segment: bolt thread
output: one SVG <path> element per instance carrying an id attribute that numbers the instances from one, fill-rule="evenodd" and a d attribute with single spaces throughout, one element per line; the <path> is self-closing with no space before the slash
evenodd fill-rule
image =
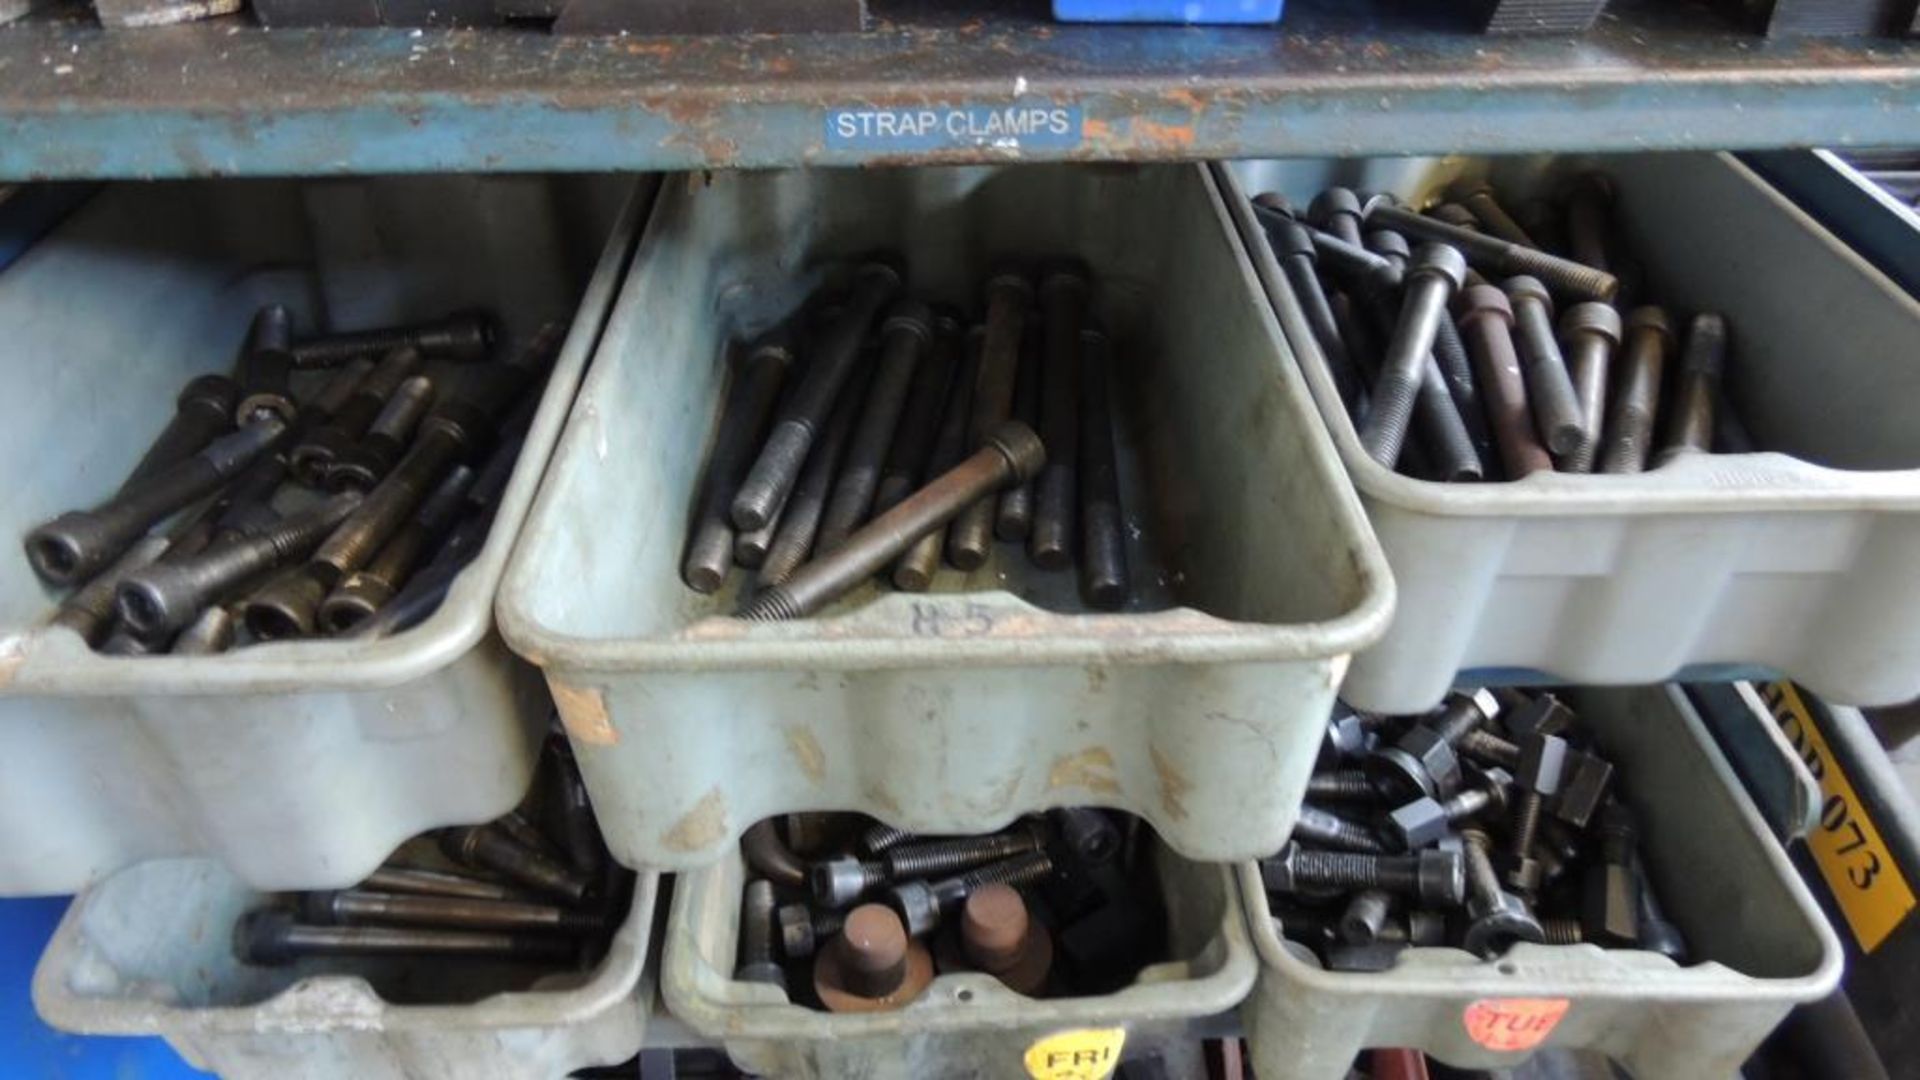
<path id="1" fill-rule="evenodd" d="M 1569 918 L 1547 918 L 1539 920 L 1545 945 L 1574 945 L 1583 942 L 1584 936 L 1583 928 L 1577 920 Z"/>
<path id="2" fill-rule="evenodd" d="M 1430 352 L 1422 366 L 1414 420 L 1418 426 L 1422 443 L 1433 460 L 1431 467 L 1435 477 L 1445 482 L 1473 481 L 1483 477 L 1480 455 L 1443 377 Z"/>
<path id="3" fill-rule="evenodd" d="M 1489 840 L 1485 833 L 1475 830 L 1463 830 L 1461 834 L 1463 842 L 1463 853 L 1467 874 L 1470 896 L 1482 902 L 1491 901 L 1500 894 L 1501 888 L 1488 852 Z"/>
<path id="4" fill-rule="evenodd" d="M 1319 851 L 1301 849 L 1294 852 L 1294 871 L 1297 879 L 1305 885 L 1350 890 L 1379 888 L 1398 893 L 1411 893 L 1418 887 L 1415 859 L 1353 852 Z"/>
<path id="5" fill-rule="evenodd" d="M 1618 280 L 1611 274 L 1536 250 L 1433 219 L 1381 201 L 1374 204 L 1368 211 L 1368 223 L 1393 229 L 1411 236 L 1455 247 L 1472 260 L 1504 274 L 1534 276 L 1559 292 L 1577 295 L 1584 299 L 1604 301 L 1612 299 L 1618 288 Z"/>
<path id="6" fill-rule="evenodd" d="M 970 871 L 960 876 L 957 881 L 967 892 L 989 884 L 1023 885 L 1042 880 L 1053 872 L 1054 865 L 1050 856 L 1042 850 L 1026 853 Z"/>
<path id="7" fill-rule="evenodd" d="M 1333 801 L 1371 801 L 1378 798 L 1378 793 L 1363 770 L 1337 770 L 1312 775 L 1308 778 L 1306 793 L 1309 798 Z"/>
<path id="8" fill-rule="evenodd" d="M 1442 810 L 1449 822 L 1457 822 L 1477 815 L 1493 804 L 1494 798 L 1491 792 L 1481 789 L 1468 789 L 1440 803 Z"/>
<path id="9" fill-rule="evenodd" d="M 1447 701 L 1441 714 L 1431 725 L 1438 736 L 1448 744 L 1457 747 L 1468 734 L 1477 731 L 1485 718 L 1470 698 L 1454 697 Z"/>
<path id="10" fill-rule="evenodd" d="M 1515 744 L 1483 730 L 1472 730 L 1463 734 L 1455 745 L 1457 750 L 1465 754 L 1494 764 L 1511 768 L 1518 763 L 1520 755 L 1519 747 Z"/>
<path id="11" fill-rule="evenodd" d="M 740 612 L 739 618 L 747 621 L 760 622 L 786 621 L 799 618 L 801 613 L 796 603 L 783 587 L 776 585 L 761 591 L 751 603 Z"/>
<path id="12" fill-rule="evenodd" d="M 876 824 L 863 833 L 860 842 L 861 847 L 868 852 L 877 855 L 913 838 L 913 833 L 884 824 Z"/>
<path id="13" fill-rule="evenodd" d="M 884 862 L 894 880 L 940 876 L 1036 850 L 1040 847 L 1040 838 L 1032 830 L 898 847 L 885 853 Z"/>
<path id="14" fill-rule="evenodd" d="M 1362 435 L 1363 448 L 1373 460 L 1390 469 L 1396 464 L 1419 390 L 1419 378 L 1382 370 L 1370 393 L 1371 403 Z"/>
<path id="15" fill-rule="evenodd" d="M 313 559 L 330 567 L 336 576 L 344 576 L 362 567 L 409 517 L 445 473 L 469 447 L 470 436 L 443 425 L 424 430 L 408 454 L 366 498 L 347 520 L 322 542 Z"/>
<path id="16" fill-rule="evenodd" d="M 417 334 L 412 328 L 394 328 L 331 335 L 300 342 L 292 348 L 296 367 L 304 368 L 329 367 L 371 354 L 381 354 L 417 345 Z"/>
<path id="17" fill-rule="evenodd" d="M 1544 252 L 1508 243 L 1504 258 L 1505 267 L 1509 272 L 1534 276 L 1554 290 L 1602 301 L 1611 299 L 1618 289 L 1617 279 L 1609 273 L 1562 259 Z"/>
<path id="18" fill-rule="evenodd" d="M 1493 450 L 1491 437 L 1472 371 L 1471 362 L 1458 327 L 1451 318 L 1442 318 L 1438 324 L 1432 354 L 1455 407 L 1463 421 L 1473 445 L 1480 456 L 1483 474 L 1490 474 L 1493 466 Z"/>
<path id="19" fill-rule="evenodd" d="M 1359 852 L 1385 854 L 1386 848 L 1367 827 L 1309 805 L 1303 805 L 1296 820 L 1294 833 L 1297 837 L 1324 846 Z"/>
<path id="20" fill-rule="evenodd" d="M 1515 856 L 1527 856 L 1531 850 L 1538 828 L 1544 801 L 1542 795 L 1536 791 L 1524 791 L 1518 801 L 1514 810 L 1509 849 Z"/>

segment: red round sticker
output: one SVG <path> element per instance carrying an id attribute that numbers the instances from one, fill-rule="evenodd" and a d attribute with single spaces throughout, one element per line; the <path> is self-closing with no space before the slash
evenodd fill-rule
<path id="1" fill-rule="evenodd" d="M 1570 1007 L 1569 999 L 1482 999 L 1474 1002 L 1465 1010 L 1463 1021 L 1469 1036 L 1480 1046 L 1499 1052 L 1531 1050 L 1547 1038 Z"/>

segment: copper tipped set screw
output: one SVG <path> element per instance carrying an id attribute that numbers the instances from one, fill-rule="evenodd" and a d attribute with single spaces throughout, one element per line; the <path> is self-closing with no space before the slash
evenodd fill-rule
<path id="1" fill-rule="evenodd" d="M 980 287 L 979 320 L 968 330 L 959 311 L 910 298 L 899 261 L 886 256 L 857 266 L 846 293 L 822 298 L 788 325 L 731 352 L 718 422 L 683 554 L 681 580 L 698 593 L 718 592 L 737 566 L 744 570 L 739 616 L 757 622 L 812 616 L 872 580 L 902 591 L 929 590 L 942 564 L 967 573 L 986 566 L 997 544 L 1019 545 L 1039 571 L 1068 572 L 1078 565 L 1082 601 L 1095 610 L 1122 610 L 1132 597 L 1114 432 L 1113 342 L 1092 322 L 1094 282 L 1071 262 L 995 269 Z"/>
<path id="2" fill-rule="evenodd" d="M 1656 469 L 1686 455 L 1714 451 L 1716 422 L 1732 423 L 1720 384 L 1730 340 L 1725 317 L 1708 311 L 1687 317 L 1624 295 L 1620 268 L 1634 266 L 1614 223 L 1613 184 L 1598 173 L 1572 177 L 1557 204 L 1535 199 L 1525 204 L 1532 227 L 1522 227 L 1485 181 L 1459 182 L 1423 213 L 1381 194 L 1364 198 L 1345 188 L 1327 188 L 1301 213 L 1273 193 L 1254 198 L 1255 210 L 1368 457 L 1410 476 L 1446 482 L 1517 480 L 1536 472 L 1623 474 Z M 1565 252 L 1545 246 L 1565 237 Z"/>
<path id="3" fill-rule="evenodd" d="M 738 958 L 733 978 L 782 987 L 792 1001 L 836 1012 L 868 1012 L 902 1008 L 920 995 L 938 973 L 977 972 L 992 976 L 1013 992 L 1033 998 L 1112 992 L 1147 965 L 1165 959 L 1163 912 L 1142 849 L 1144 826 L 1125 814 L 1074 807 L 1029 816 L 998 833 L 963 837 L 922 837 L 851 815 L 805 815 L 804 831 L 789 823 L 788 837 L 817 841 L 805 850 L 794 850 L 771 820 L 756 826 L 742 844 L 749 874 L 742 895 Z"/>
<path id="4" fill-rule="evenodd" d="M 270 304 L 254 315 L 233 374 L 198 375 L 180 392 L 169 420 L 113 496 L 89 509 L 69 511 L 35 527 L 24 537 L 25 556 L 48 585 L 73 588 L 51 618 L 100 651 L 118 655 L 209 655 L 251 642 L 328 635 L 392 633 L 425 617 L 484 534 L 561 338 L 551 326 L 515 352 L 496 356 L 499 331 L 490 314 L 465 311 L 428 323 L 300 338 L 288 308 Z"/>

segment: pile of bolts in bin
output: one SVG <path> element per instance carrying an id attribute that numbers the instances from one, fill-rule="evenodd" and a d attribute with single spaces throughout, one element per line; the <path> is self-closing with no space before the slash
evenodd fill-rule
<path id="1" fill-rule="evenodd" d="M 741 841 L 750 873 L 742 897 L 737 979 L 782 987 L 793 1001 L 837 1012 L 870 1012 L 901 1008 L 924 991 L 936 973 L 977 972 L 991 975 L 1016 993 L 1032 997 L 1106 993 L 1125 985 L 1147 964 L 1161 959 L 1163 922 L 1145 848 L 1151 834 L 1137 818 L 1090 808 L 1066 808 L 1026 817 L 999 833 L 962 837 L 921 837 L 854 815 L 794 815 L 784 840 L 772 819 L 757 824 Z"/>
<path id="2" fill-rule="evenodd" d="M 1666 919 L 1640 861 L 1634 817 L 1617 792 L 1625 781 L 1587 739 L 1573 711 L 1552 694 L 1485 690 L 1452 696 L 1432 714 L 1388 719 L 1337 705 L 1292 838 L 1279 855 L 1261 862 L 1262 881 L 1272 898 L 1276 926 L 1284 936 L 1308 948 L 1331 970 L 1385 971 L 1405 948 L 1451 946 L 1493 958 L 1519 942 L 1650 950 L 1684 963 L 1687 948 L 1677 928 Z"/>
<path id="3" fill-rule="evenodd" d="M 1119 609 L 1130 593 L 1111 416 L 1110 343 L 1088 317 L 1089 279 L 1076 264 L 1059 263 L 1034 278 L 1018 267 L 997 269 L 984 284 L 984 320 L 965 331 L 959 311 L 900 297 L 906 283 L 897 259 L 883 257 L 858 266 L 850 293 L 817 300 L 810 327 L 780 329 L 747 346 L 731 371 L 731 387 L 689 533 L 681 577 L 696 592 L 715 593 L 735 565 L 754 572 L 754 592 L 740 615 L 757 621 L 806 617 L 879 574 L 903 591 L 925 591 L 942 561 L 963 572 L 986 565 L 995 539 L 1024 545 L 1034 567 L 1064 571 L 1079 562 L 1083 597 L 1095 608 Z"/>
<path id="4" fill-rule="evenodd" d="M 1722 313 L 1700 312 L 1684 326 L 1670 310 L 1632 294 L 1639 276 L 1613 228 L 1613 186 L 1606 176 L 1591 172 L 1572 179 L 1561 208 L 1537 199 L 1527 202 L 1525 226 L 1514 219 L 1483 180 L 1456 184 L 1422 214 L 1383 194 L 1365 198 L 1339 186 L 1321 192 L 1303 214 L 1273 193 L 1257 196 L 1253 205 L 1368 455 L 1412 476 L 1449 482 L 1522 478 L 1537 472 L 1628 474 L 1658 467 L 1686 454 L 1754 449 L 1721 388 L 1730 331 Z"/>
<path id="5" fill-rule="evenodd" d="M 282 895 L 273 904 L 243 913 L 234 928 L 234 950 L 243 963 L 275 966 L 318 956 L 399 957 L 506 961 L 553 967 L 586 966 L 603 953 L 631 893 L 635 875 L 611 861 L 599 832 L 584 787 L 563 736 L 550 736 L 541 767 L 542 782 L 523 806 L 487 824 L 440 829 L 431 838 L 442 859 L 433 864 L 406 850 L 353 888 Z"/>
<path id="6" fill-rule="evenodd" d="M 560 326 L 547 326 L 518 355 L 495 359 L 496 323 L 483 312 L 460 312 L 434 322 L 296 339 L 289 309 L 269 304 L 251 322 L 234 374 L 198 375 L 180 391 L 173 416 L 115 494 L 92 508 L 66 512 L 30 530 L 23 544 L 32 567 L 47 585 L 71 589 L 51 618 L 100 651 L 116 655 L 219 653 L 239 643 L 324 635 L 384 636 L 430 615 L 459 571 L 483 544 L 561 338 Z M 295 394 L 295 381 L 313 383 L 312 393 Z"/>

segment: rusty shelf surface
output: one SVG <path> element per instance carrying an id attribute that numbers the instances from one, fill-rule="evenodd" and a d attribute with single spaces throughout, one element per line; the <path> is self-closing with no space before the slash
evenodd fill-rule
<path id="1" fill-rule="evenodd" d="M 570 37 L 525 30 L 263 30 L 237 17 L 169 29 L 105 32 L 72 18 L 34 18 L 0 30 L 0 178 L 688 168 L 1026 159 L 1129 160 L 1298 155 L 1920 144 L 1920 39 L 1764 40 L 1730 25 L 1708 5 L 1626 0 L 1581 38 L 1492 39 L 1329 0 L 1296 4 L 1281 28 L 1083 27 L 1048 23 L 1032 5 L 980 1 L 931 20 L 899 0 L 868 33 L 740 37 Z"/>

